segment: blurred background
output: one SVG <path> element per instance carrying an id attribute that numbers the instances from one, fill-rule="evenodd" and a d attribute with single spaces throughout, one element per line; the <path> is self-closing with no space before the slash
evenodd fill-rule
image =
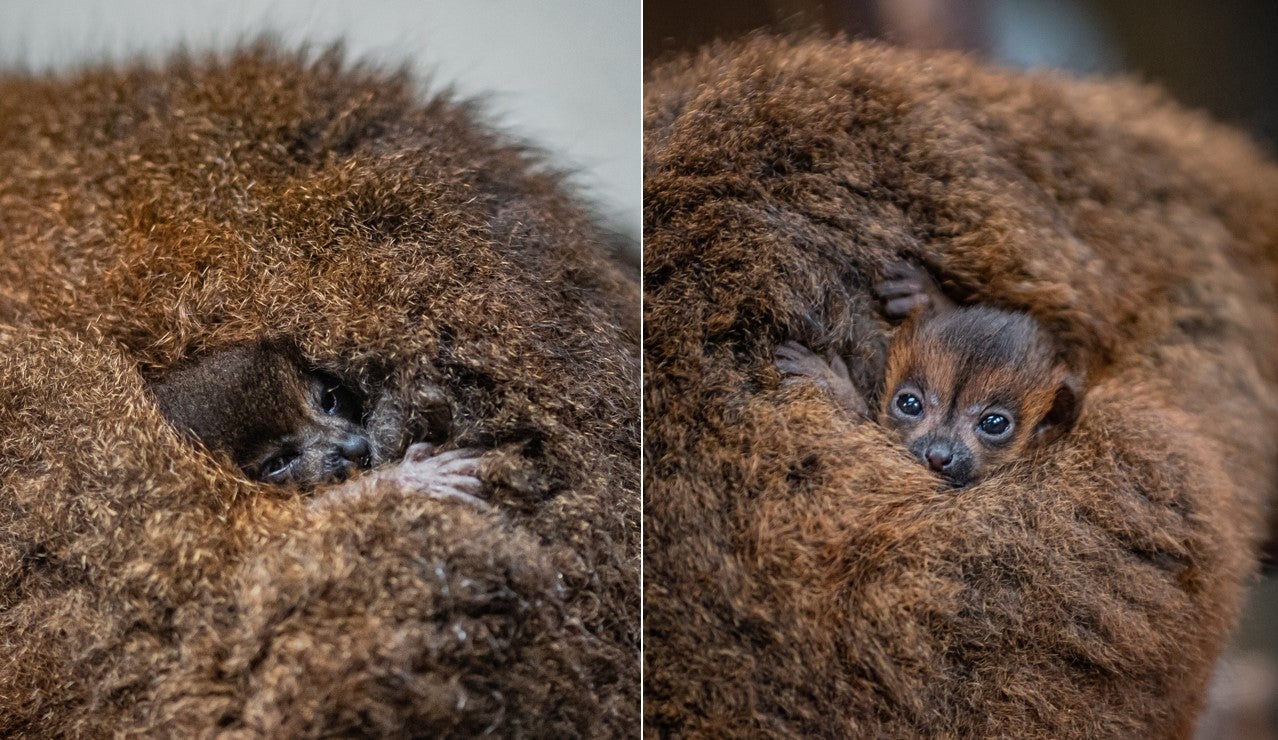
<path id="1" fill-rule="evenodd" d="M 1026 68 L 1057 68 L 1090 75 L 1124 74 L 1161 85 L 1185 105 L 1209 111 L 1217 118 L 1247 131 L 1272 153 L 1278 143 L 1278 3 L 1274 0 L 965 0 L 707 0 L 695 4 L 672 0 L 644 0 L 644 60 L 694 49 L 713 39 L 731 39 L 760 28 L 781 32 L 842 32 L 850 37 L 883 39 L 908 46 L 965 50 L 1002 65 Z M 1257 578 L 1241 628 L 1219 664 L 1211 693 L 1211 705 L 1200 720 L 1196 737 L 1201 739 L 1278 740 L 1278 575 Z"/>
<path id="2" fill-rule="evenodd" d="M 93 62 L 142 56 L 159 57 L 182 44 L 196 50 L 225 48 L 267 32 L 290 44 L 345 42 L 351 57 L 376 60 L 395 66 L 407 61 L 436 88 L 452 83 L 464 96 L 482 96 L 500 127 L 549 151 L 555 167 L 574 171 L 574 182 L 591 201 L 605 224 L 627 241 L 631 259 L 637 261 L 641 214 L 641 69 L 640 0 L 364 0 L 358 3 L 327 0 L 230 0 L 187 2 L 148 0 L 3 0 L 0 4 L 0 67 L 60 71 Z"/>

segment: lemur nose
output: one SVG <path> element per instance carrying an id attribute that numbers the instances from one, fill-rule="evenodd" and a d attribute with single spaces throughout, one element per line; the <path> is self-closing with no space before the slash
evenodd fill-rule
<path id="1" fill-rule="evenodd" d="M 341 443 L 339 450 L 342 457 L 356 466 L 362 468 L 370 467 L 371 448 L 367 439 L 359 435 L 350 435 Z"/>
<path id="2" fill-rule="evenodd" d="M 952 446 L 942 443 L 935 443 L 928 448 L 925 454 L 925 458 L 932 470 L 939 472 L 943 470 L 952 462 L 953 456 Z"/>

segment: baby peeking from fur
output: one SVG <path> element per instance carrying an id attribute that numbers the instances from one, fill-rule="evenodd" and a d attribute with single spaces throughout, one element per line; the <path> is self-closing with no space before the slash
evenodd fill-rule
<path id="1" fill-rule="evenodd" d="M 196 438 L 214 454 L 225 456 L 253 480 L 310 489 L 325 483 L 341 482 L 374 465 L 374 446 L 364 425 L 363 401 L 358 394 L 327 373 L 306 369 L 296 351 L 278 343 L 263 342 L 217 350 L 172 369 L 151 383 L 151 390 L 169 422 Z M 409 448 L 402 464 L 387 471 L 436 495 L 479 502 L 479 451 L 464 448 L 435 455 L 433 445 L 417 444 Z M 380 470 L 370 477 L 385 477 Z M 351 482 L 356 488 L 363 478 Z"/>
<path id="2" fill-rule="evenodd" d="M 886 381 L 878 421 L 898 433 L 912 455 L 955 486 L 967 486 L 1066 433 L 1077 417 L 1081 401 L 1081 386 L 1059 357 L 1053 338 L 1030 315 L 983 306 L 956 306 L 922 269 L 901 265 L 875 287 L 888 319 L 909 319 L 896 332 L 888 347 Z M 846 365 L 836 355 L 824 359 L 796 342 L 787 342 L 776 349 L 775 365 L 788 382 L 816 382 L 847 412 L 868 418 L 868 406 L 851 381 Z"/>

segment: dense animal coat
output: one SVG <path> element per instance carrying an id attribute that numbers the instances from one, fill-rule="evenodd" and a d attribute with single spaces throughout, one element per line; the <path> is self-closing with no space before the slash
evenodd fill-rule
<path id="1" fill-rule="evenodd" d="M 636 285 L 611 264 L 605 238 L 537 158 L 476 122 L 475 110 L 442 97 L 422 101 L 406 77 L 345 65 L 338 55 L 289 55 L 258 47 L 221 59 L 176 58 L 165 66 L 0 79 L 0 320 L 0 624 L 5 668 L 0 673 L 0 735 L 377 735 L 620 736 L 638 723 L 638 353 Z M 326 370 L 370 400 L 369 432 L 390 460 L 426 434 L 433 408 L 452 408 L 455 444 L 484 448 L 485 508 L 422 496 L 390 479 L 379 496 L 356 496 L 317 508 L 288 488 L 252 483 L 166 424 L 141 380 L 205 350 L 261 340 L 268 334 L 295 343 L 308 365 Z"/>
<path id="2" fill-rule="evenodd" d="M 914 54 L 873 45 L 755 39 L 672 62 L 652 73 L 646 87 L 645 190 L 645 712 L 649 732 L 699 736 L 947 737 L 1155 737 L 1188 735 L 1213 665 L 1255 567 L 1263 496 L 1273 488 L 1278 457 L 1278 330 L 1274 314 L 1274 256 L 1278 241 L 1278 172 L 1242 137 L 1180 110 L 1150 89 L 987 70 L 958 56 Z M 851 419 L 814 387 L 781 387 L 770 357 L 787 337 L 847 356 L 862 389 L 883 378 L 883 322 L 869 293 L 873 276 L 904 258 L 953 279 L 965 302 L 1028 312 L 1091 372 L 1085 412 L 1072 431 L 1044 454 L 961 490 L 944 489 L 876 424 Z"/>

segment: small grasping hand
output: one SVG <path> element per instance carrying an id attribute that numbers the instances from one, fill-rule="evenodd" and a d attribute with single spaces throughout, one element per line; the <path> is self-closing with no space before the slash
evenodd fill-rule
<path id="1" fill-rule="evenodd" d="M 814 382 L 825 390 L 841 408 L 851 413 L 868 417 L 868 405 L 852 383 L 848 369 L 844 361 L 832 352 L 826 359 L 819 356 L 806 347 L 794 341 L 788 341 L 775 348 L 774 364 L 783 376 L 783 383 Z"/>
<path id="2" fill-rule="evenodd" d="M 885 269 L 883 279 L 874 286 L 874 293 L 882 303 L 884 315 L 890 320 L 899 320 L 930 312 L 943 314 L 956 307 L 924 269 L 903 262 L 892 265 Z"/>
<path id="3" fill-rule="evenodd" d="M 393 482 L 400 488 L 419 492 L 437 499 L 454 500 L 482 508 L 488 508 L 489 504 L 478 496 L 482 492 L 483 483 L 478 477 L 482 450 L 468 448 L 454 449 L 435 455 L 435 446 L 428 443 L 418 443 L 409 447 L 401 464 L 379 468 L 323 493 L 312 502 L 312 508 L 322 508 L 344 499 L 349 499 L 375 491 L 379 479 Z"/>
<path id="4" fill-rule="evenodd" d="M 470 448 L 461 448 L 435 454 L 435 446 L 428 443 L 418 443 L 409 447 L 405 455 L 401 471 L 396 477 L 409 484 L 420 486 L 424 492 L 439 498 L 451 498 L 486 507 L 487 503 L 477 497 L 482 489 L 482 482 L 478 477 L 482 450 Z"/>

